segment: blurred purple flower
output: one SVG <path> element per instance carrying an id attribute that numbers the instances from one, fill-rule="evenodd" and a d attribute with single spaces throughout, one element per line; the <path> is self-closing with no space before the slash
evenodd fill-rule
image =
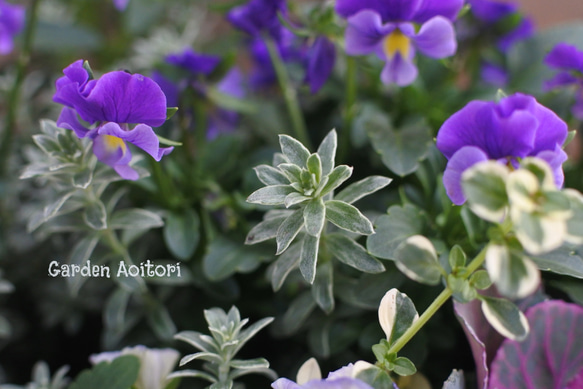
<path id="1" fill-rule="evenodd" d="M 546 91 L 559 87 L 564 87 L 575 86 L 575 103 L 572 109 L 572 114 L 577 118 L 583 120 L 583 51 L 578 50 L 575 46 L 564 43 L 559 43 L 548 53 L 544 60 L 545 64 L 551 68 L 559 70 L 555 77 L 545 82 L 544 87 Z"/>
<path id="2" fill-rule="evenodd" d="M 171 54 L 166 57 L 166 62 L 189 71 L 194 76 L 201 74 L 207 76 L 212 72 L 221 61 L 220 57 L 212 55 L 199 54 L 188 48 L 181 53 Z"/>
<path id="3" fill-rule="evenodd" d="M 272 389 L 373 389 L 370 385 L 353 377 L 355 364 L 350 364 L 330 373 L 326 379 L 312 379 L 307 382 L 300 385 L 286 378 L 280 378 L 271 384 Z M 356 362 L 369 365 L 367 362 Z"/>
<path id="4" fill-rule="evenodd" d="M 481 76 L 482 80 L 489 84 L 496 86 L 501 88 L 507 85 L 508 81 L 508 73 L 505 68 L 496 64 L 489 62 L 483 62 L 481 69 Z"/>
<path id="5" fill-rule="evenodd" d="M 226 133 L 231 132 L 236 129 L 239 121 L 239 114 L 234 111 L 222 108 L 219 108 L 209 113 L 207 133 L 208 138 L 213 139 L 222 133 Z M 235 98 L 242 99 L 245 97 L 246 93 L 244 86 L 244 80 L 242 72 L 237 68 L 232 68 L 217 85 L 217 90 L 221 93 Z"/>
<path id="6" fill-rule="evenodd" d="M 453 22 L 463 5 L 463 0 L 338 0 L 336 4 L 336 12 L 348 20 L 348 26 L 346 30 L 346 52 L 350 55 L 362 55 L 374 52 L 380 58 L 387 62 L 381 74 L 381 79 L 385 84 L 394 83 L 400 86 L 410 85 L 416 78 L 419 71 L 413 62 L 416 50 L 429 57 L 438 59 L 450 56 L 456 52 L 457 46 Z M 421 24 L 420 30 L 416 30 L 415 24 Z"/>
<path id="7" fill-rule="evenodd" d="M 25 7 L 11 4 L 3 0 L 0 0 L 0 55 L 9 54 L 13 49 L 13 42 L 14 36 L 18 34 L 23 29 L 25 22 Z"/>
<path id="8" fill-rule="evenodd" d="M 126 9 L 128 5 L 130 0 L 113 0 L 114 5 L 117 10 L 122 11 Z"/>
<path id="9" fill-rule="evenodd" d="M 281 33 L 281 24 L 278 18 L 278 12 L 286 13 L 286 5 L 285 0 L 251 0 L 247 3 L 233 8 L 227 15 L 227 19 L 236 27 L 244 31 L 253 36 L 258 36 L 267 31 L 274 39 L 279 40 Z"/>
<path id="10" fill-rule="evenodd" d="M 516 167 L 520 159 L 529 156 L 539 157 L 549 163 L 554 174 L 556 186 L 561 187 L 564 179 L 562 164 L 568 157 L 561 147 L 567 136 L 568 131 L 567 126 L 555 113 L 540 104 L 531 96 L 516 93 L 497 102 L 472 101 L 444 122 L 437 135 L 437 148 L 449 159 L 443 178 L 447 194 L 455 205 L 462 205 L 466 199 L 461 186 L 461 176 L 464 171 L 479 162 L 493 160 Z"/>
<path id="11" fill-rule="evenodd" d="M 93 80 L 83 64 L 83 60 L 78 60 L 63 70 L 64 76 L 56 81 L 56 91 L 52 101 L 65 105 L 57 122 L 60 127 L 73 130 L 79 138 L 88 137 L 93 140 L 93 150 L 99 161 L 110 165 L 122 178 L 134 180 L 140 177 L 138 173 L 128 165 L 131 159 L 131 153 L 125 142 L 130 142 L 148 153 L 157 161 L 171 152 L 173 148 L 160 148 L 158 139 L 151 126 L 159 126 L 166 121 L 166 99 L 160 87 L 152 80 L 139 74 L 130 74 L 123 71 L 115 71 L 104 74 L 99 80 Z M 93 129 L 80 122 L 78 116 L 91 125 L 98 124 Z M 130 130 L 130 124 L 137 124 L 134 128 Z"/>
<path id="12" fill-rule="evenodd" d="M 306 73 L 304 81 L 306 83 L 310 86 L 311 93 L 314 94 L 321 88 L 329 77 L 333 69 L 336 56 L 336 49 L 334 43 L 324 36 L 318 36 L 314 41 L 312 45 L 308 47 L 305 57 L 305 63 Z"/>

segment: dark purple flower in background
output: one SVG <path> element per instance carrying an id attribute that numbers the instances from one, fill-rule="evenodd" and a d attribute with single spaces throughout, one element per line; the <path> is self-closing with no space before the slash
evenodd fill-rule
<path id="1" fill-rule="evenodd" d="M 57 122 L 60 127 L 73 130 L 80 139 L 87 137 L 93 140 L 93 150 L 98 159 L 112 167 L 124 178 L 134 180 L 140 177 L 136 171 L 128 165 L 131 159 L 131 152 L 125 142 L 132 143 L 149 154 L 157 161 L 172 151 L 172 147 L 160 149 L 158 139 L 151 126 L 159 126 L 166 121 L 166 99 L 160 87 L 152 80 L 139 74 L 132 74 L 122 71 L 116 71 L 104 74 L 100 79 L 94 80 L 84 66 L 82 60 L 78 60 L 63 70 L 64 76 L 57 80 L 53 101 L 65 105 Z M 78 116 L 91 125 L 96 124 L 95 128 L 90 128 L 79 121 Z M 134 128 L 130 130 L 130 124 L 137 124 Z"/>
<path id="2" fill-rule="evenodd" d="M 190 72 L 194 76 L 201 74 L 207 76 L 213 71 L 220 62 L 221 58 L 217 56 L 201 54 L 195 52 L 191 49 L 187 47 L 183 52 L 169 55 L 165 58 L 166 62 L 173 65 L 184 69 Z"/>
<path id="3" fill-rule="evenodd" d="M 564 43 L 559 43 L 548 53 L 544 60 L 545 64 L 552 68 L 560 71 L 552 79 L 545 82 L 544 87 L 547 90 L 563 87 L 575 87 L 575 103 L 572 109 L 572 114 L 577 118 L 583 120 L 583 51 L 578 50 L 575 46 Z"/>
<path id="4" fill-rule="evenodd" d="M 222 108 L 219 108 L 209 113 L 207 133 L 208 138 L 213 139 L 222 133 L 227 133 L 235 130 L 239 122 L 239 113 L 234 111 Z M 243 74 L 239 68 L 232 68 L 217 85 L 217 91 L 225 95 L 236 98 L 241 99 L 245 98 L 246 92 L 244 85 L 244 79 Z"/>
<path id="5" fill-rule="evenodd" d="M 504 67 L 498 65 L 490 62 L 484 61 L 482 64 L 480 72 L 481 79 L 487 83 L 501 88 L 507 85 L 509 76 L 507 72 Z"/>
<path id="6" fill-rule="evenodd" d="M 350 55 L 362 55 L 373 53 L 387 62 L 381 74 L 381 79 L 385 84 L 394 83 L 400 86 L 410 85 L 416 78 L 418 71 L 413 61 L 417 50 L 429 57 L 438 59 L 453 55 L 458 47 L 452 22 L 463 6 L 463 0 L 338 0 L 336 4 L 336 12 L 349 20 L 346 32 L 346 52 Z M 420 28 L 417 32 L 415 24 L 421 24 Z"/>
<path id="7" fill-rule="evenodd" d="M 305 57 L 305 63 L 306 73 L 304 82 L 310 86 L 311 93 L 314 94 L 321 88 L 329 77 L 333 69 L 336 56 L 336 49 L 334 43 L 324 36 L 318 36 L 314 41 L 312 45 L 308 47 Z"/>
<path id="8" fill-rule="evenodd" d="M 113 0 L 114 5 L 117 10 L 122 11 L 126 9 L 129 3 L 129 0 Z"/>
<path id="9" fill-rule="evenodd" d="M 444 122 L 437 135 L 437 148 L 444 154 L 448 161 L 443 180 L 446 192 L 454 204 L 461 205 L 466 199 L 462 191 L 461 180 L 462 173 L 473 165 L 483 161 L 492 160 L 517 167 L 520 159 L 530 156 L 541 158 L 549 164 L 553 172 L 556 186 L 561 187 L 564 179 L 562 164 L 567 158 L 562 146 L 567 137 L 568 132 L 567 125 L 553 112 L 536 101 L 534 97 L 517 93 L 502 99 L 498 102 L 472 101 Z"/>
<path id="10" fill-rule="evenodd" d="M 274 39 L 279 40 L 282 26 L 278 18 L 278 13 L 285 13 L 286 9 L 286 5 L 285 0 L 250 0 L 248 3 L 235 7 L 227 15 L 227 19 L 236 27 L 244 31 L 253 36 L 258 36 L 267 31 Z"/>
<path id="11" fill-rule="evenodd" d="M 8 3 L 4 0 L 0 0 L 0 54 L 2 55 L 10 53 L 13 49 L 13 38 L 23 29 L 25 22 L 25 7 Z"/>

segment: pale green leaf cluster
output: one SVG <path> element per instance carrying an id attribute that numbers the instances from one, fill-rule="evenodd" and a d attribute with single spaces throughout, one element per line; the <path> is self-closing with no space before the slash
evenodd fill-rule
<path id="1" fill-rule="evenodd" d="M 202 370 L 187 369 L 173 372 L 167 377 L 171 379 L 181 377 L 194 377 L 203 379 L 211 383 L 207 388 L 214 389 L 229 389 L 233 387 L 234 382 L 237 378 L 248 374 L 257 373 L 265 375 L 274 381 L 278 376 L 269 367 L 269 363 L 265 358 L 245 359 L 235 359 L 236 355 L 247 342 L 262 329 L 273 321 L 272 317 L 265 318 L 243 329 L 249 320 L 241 319 L 239 311 L 234 305 L 227 313 L 218 307 L 203 311 L 211 336 L 195 331 L 184 331 L 177 334 L 175 338 L 188 343 L 200 351 L 184 356 L 180 361 L 180 367 L 194 360 L 204 361 Z"/>
<path id="2" fill-rule="evenodd" d="M 57 370 L 53 376 L 51 377 L 50 369 L 47 363 L 43 361 L 39 361 L 34 366 L 32 372 L 31 382 L 23 386 L 8 384 L 4 384 L 0 385 L 0 389 L 66 389 L 71 379 L 65 375 L 69 372 L 69 366 L 64 366 Z"/>
<path id="3" fill-rule="evenodd" d="M 298 267 L 306 280 L 310 283 L 315 283 L 321 241 L 325 241 L 329 248 L 340 261 L 364 272 L 379 272 L 384 270 L 383 265 L 373 257 L 369 255 L 363 247 L 343 235 L 331 236 L 327 240 L 326 222 L 330 222 L 341 230 L 360 235 L 370 235 L 374 233 L 373 224 L 352 203 L 388 185 L 391 180 L 385 177 L 377 176 L 369 177 L 350 185 L 334 196 L 334 191 L 352 175 L 352 168 L 345 165 L 335 166 L 335 157 L 337 145 L 337 134 L 333 129 L 323 140 L 316 152 L 312 153 L 297 140 L 287 135 L 280 135 L 279 139 L 282 152 L 275 155 L 273 165 L 260 165 L 255 168 L 257 176 L 265 186 L 252 193 L 246 200 L 251 203 L 274 206 L 285 206 L 285 210 L 268 211 L 263 221 L 254 227 L 247 235 L 246 244 L 253 244 L 275 238 L 277 246 L 276 255 L 281 255 L 272 272 L 272 285 L 277 291 L 291 270 Z M 299 237 L 300 243 L 293 243 Z"/>

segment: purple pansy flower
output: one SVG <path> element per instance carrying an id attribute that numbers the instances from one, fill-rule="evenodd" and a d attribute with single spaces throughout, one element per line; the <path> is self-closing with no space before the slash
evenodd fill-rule
<path id="1" fill-rule="evenodd" d="M 311 93 L 314 94 L 321 88 L 329 77 L 333 69 L 336 56 L 336 49 L 334 44 L 326 37 L 322 35 L 315 38 L 313 43 L 307 50 L 305 57 L 305 63 L 306 73 L 304 82 L 309 85 Z"/>
<path id="2" fill-rule="evenodd" d="M 268 32 L 274 39 L 278 40 L 281 34 L 282 26 L 278 19 L 278 13 L 285 13 L 286 9 L 286 4 L 285 0 L 251 0 L 247 3 L 236 7 L 229 11 L 227 18 L 233 25 L 253 36 L 258 36 L 264 32 Z"/>
<path id="3" fill-rule="evenodd" d="M 448 161 L 443 180 L 446 192 L 454 204 L 461 205 L 466 199 L 461 187 L 461 176 L 465 170 L 482 161 L 493 160 L 516 167 L 520 159 L 529 156 L 539 157 L 548 163 L 553 171 L 556 186 L 561 187 L 564 179 L 562 164 L 567 158 L 566 154 L 562 149 L 562 144 L 566 140 L 568 132 L 567 125 L 552 111 L 538 103 L 532 96 L 516 93 L 497 102 L 472 101 L 444 122 L 437 135 L 437 148 L 444 154 Z"/>
<path id="4" fill-rule="evenodd" d="M 129 3 L 129 0 L 113 0 L 114 5 L 117 10 L 122 11 L 126 9 Z"/>
<path id="5" fill-rule="evenodd" d="M 56 92 L 52 99 L 56 102 L 65 105 L 57 122 L 60 127 L 73 130 L 80 139 L 87 137 L 93 140 L 93 150 L 98 159 L 112 167 L 122 178 L 134 180 L 140 177 L 138 173 L 128 165 L 131 159 L 131 153 L 125 141 L 135 145 L 149 154 L 157 161 L 172 151 L 173 147 L 160 148 L 158 139 L 151 126 L 159 126 L 166 121 L 166 99 L 160 87 L 152 80 L 139 74 L 132 74 L 122 71 L 115 71 L 104 74 L 99 80 L 94 80 L 84 66 L 82 60 L 78 60 L 63 70 L 64 76 L 56 81 Z M 87 127 L 79 121 L 78 116 L 91 125 L 96 124 L 94 128 Z M 135 127 L 129 128 L 134 123 Z"/>
<path id="6" fill-rule="evenodd" d="M 13 38 L 23 29 L 25 22 L 25 10 L 24 6 L 13 5 L 3 0 L 0 0 L 0 54 L 7 54 L 11 52 L 13 48 Z"/>
<path id="7" fill-rule="evenodd" d="M 545 82 L 544 87 L 547 90 L 559 87 L 573 86 L 576 88 L 575 95 L 575 103 L 572 109 L 572 114 L 577 118 L 583 120 L 583 51 L 578 50 L 575 46 L 564 43 L 558 43 L 548 54 L 543 61 L 550 67 L 560 71 L 554 78 Z"/>
<path id="8" fill-rule="evenodd" d="M 201 74 L 207 76 L 213 71 L 220 62 L 221 58 L 217 56 L 201 54 L 194 52 L 192 49 L 188 48 L 181 53 L 171 54 L 166 57 L 166 62 L 175 66 L 180 67 L 188 71 L 193 75 Z"/>
<path id="9" fill-rule="evenodd" d="M 413 60 L 417 50 L 427 56 L 438 59 L 453 55 L 458 47 L 452 22 L 463 5 L 463 0 L 338 0 L 336 4 L 336 12 L 348 20 L 345 39 L 346 43 L 346 52 L 351 55 L 362 55 L 374 52 L 382 59 L 387 62 L 381 74 L 381 80 L 385 83 L 395 83 L 400 86 L 410 85 L 416 78 L 418 72 Z M 417 32 L 415 24 L 421 25 Z"/>

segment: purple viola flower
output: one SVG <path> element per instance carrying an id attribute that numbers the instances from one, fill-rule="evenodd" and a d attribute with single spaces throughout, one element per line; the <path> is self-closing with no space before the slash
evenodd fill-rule
<path id="1" fill-rule="evenodd" d="M 258 36 L 267 31 L 274 39 L 278 40 L 280 36 L 282 26 L 278 19 L 278 13 L 285 13 L 286 9 L 286 5 L 285 0 L 251 0 L 247 3 L 233 8 L 227 15 L 227 19 L 236 27 L 244 31 L 253 36 Z"/>
<path id="2" fill-rule="evenodd" d="M 159 126 L 166 121 L 166 98 L 159 86 L 152 80 L 139 74 L 132 74 L 122 71 L 116 71 L 104 74 L 99 80 L 93 80 L 80 59 L 63 70 L 64 76 L 57 80 L 53 101 L 65 105 L 57 122 L 60 127 L 73 130 L 79 138 L 89 137 L 93 142 L 93 150 L 99 161 L 109 165 L 125 179 L 135 180 L 139 177 L 138 173 L 128 165 L 131 159 L 131 152 L 125 142 L 131 143 L 148 153 L 157 161 L 172 151 L 174 147 L 160 148 L 158 139 L 151 126 Z M 90 128 L 80 122 L 78 116 L 91 125 L 96 127 Z"/>
<path id="3" fill-rule="evenodd" d="M 129 0 L 113 0 L 114 5 L 117 10 L 122 11 L 126 9 L 129 3 Z"/>
<path id="4" fill-rule="evenodd" d="M 432 58 L 440 59 L 453 55 L 458 47 L 452 22 L 463 5 L 463 0 L 338 0 L 336 4 L 336 12 L 348 20 L 345 38 L 346 44 L 346 52 L 350 55 L 361 55 L 373 53 L 386 62 L 380 78 L 385 84 L 394 83 L 400 86 L 410 85 L 416 78 L 418 72 L 413 60 L 416 50 Z M 415 24 L 421 25 L 417 32 Z"/>
<path id="5" fill-rule="evenodd" d="M 280 378 L 271 384 L 272 389 L 373 389 L 370 385 L 358 379 L 354 378 L 356 370 L 356 364 L 350 364 L 330 373 L 326 379 L 316 378 L 310 379 L 306 382 L 301 384 L 296 383 L 286 378 Z M 372 365 L 366 362 L 360 361 L 356 363 L 365 368 L 372 366 Z"/>
<path id="6" fill-rule="evenodd" d="M 14 36 L 18 34 L 23 29 L 25 22 L 25 10 L 24 6 L 13 5 L 3 0 L 0 0 L 0 54 L 2 55 L 10 53 L 13 49 L 13 42 Z"/>
<path id="7" fill-rule="evenodd" d="M 508 84 L 508 73 L 504 67 L 493 63 L 485 61 L 482 64 L 480 72 L 481 79 L 487 83 L 501 88 Z"/>
<path id="8" fill-rule="evenodd" d="M 336 55 L 336 49 L 334 43 L 324 36 L 318 36 L 307 50 L 305 58 L 305 63 L 306 73 L 304 82 L 309 85 L 311 93 L 314 94 L 321 88 L 331 74 L 334 66 Z"/>
<path id="9" fill-rule="evenodd" d="M 574 117 L 583 120 L 583 51 L 578 50 L 575 46 L 564 43 L 559 43 L 548 53 L 544 60 L 545 64 L 554 69 L 560 70 L 552 79 L 545 82 L 544 89 L 548 91 L 555 88 L 564 87 L 575 87 L 575 103 L 571 110 Z"/>
<path id="10" fill-rule="evenodd" d="M 171 54 L 166 57 L 166 62 L 173 65 L 184 69 L 190 72 L 194 76 L 201 74 L 207 76 L 215 69 L 222 59 L 218 56 L 201 54 L 194 52 L 192 49 L 188 48 L 180 53 Z"/>
<path id="11" fill-rule="evenodd" d="M 461 205 L 466 199 L 461 187 L 461 176 L 465 170 L 482 161 L 493 160 L 516 167 L 520 159 L 530 156 L 541 158 L 548 163 L 553 171 L 556 186 L 561 187 L 564 179 L 562 164 L 567 158 L 566 154 L 562 149 L 562 144 L 566 140 L 568 132 L 567 125 L 555 113 L 538 103 L 532 96 L 516 93 L 497 102 L 472 101 L 444 122 L 437 135 L 437 147 L 448 160 L 443 179 L 446 192 L 454 204 Z"/>

